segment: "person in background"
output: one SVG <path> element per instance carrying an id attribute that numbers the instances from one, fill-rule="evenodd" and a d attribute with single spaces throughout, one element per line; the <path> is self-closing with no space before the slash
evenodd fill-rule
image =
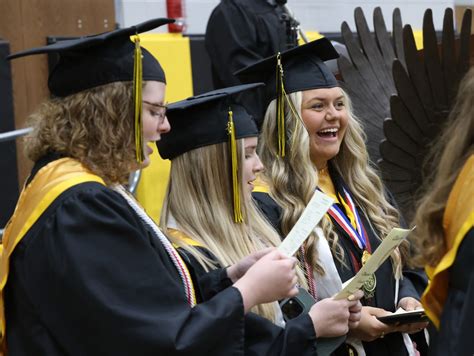
<path id="1" fill-rule="evenodd" d="M 215 89 L 241 84 L 239 80 L 232 74 L 237 70 L 259 60 L 272 55 L 277 52 L 298 46 L 298 23 L 287 14 L 282 6 L 286 4 L 286 0 L 221 0 L 211 14 L 207 24 L 205 38 L 205 47 L 210 58 L 213 83 Z M 264 109 L 261 104 L 263 97 L 261 91 L 252 94 L 242 93 L 237 99 L 256 119 L 259 128 L 263 119 Z"/>
<path id="2" fill-rule="evenodd" d="M 193 279 L 181 257 L 166 237 L 123 186 L 132 170 L 147 167 L 152 149 L 149 144 L 159 140 L 170 128 L 164 105 L 166 82 L 162 67 L 148 51 L 140 47 L 139 34 L 173 21 L 168 19 L 156 19 L 131 27 L 33 49 L 12 55 L 14 58 L 43 53 L 59 53 L 60 60 L 49 76 L 49 86 L 52 96 L 30 118 L 34 129 L 27 141 L 27 154 L 35 163 L 12 217 L 5 230 L 0 257 L 1 290 L 0 307 L 0 334 L 4 354 L 21 355 L 242 355 L 258 340 L 246 340 L 244 315 L 255 305 L 293 296 L 297 293 L 293 258 L 285 258 L 277 251 L 247 257 L 241 262 L 207 275 L 207 290 L 216 291 L 197 306 L 194 286 L 204 283 Z M 275 334 L 265 341 L 270 349 L 281 337 Z"/>
<path id="3" fill-rule="evenodd" d="M 430 342 L 430 355 L 472 355 L 474 351 L 474 342 L 471 324 L 474 319 L 474 110 L 472 105 L 474 98 L 474 67 L 472 67 L 462 80 L 455 103 L 441 138 L 433 148 L 430 160 L 438 163 L 432 166 L 437 167 L 426 185 L 422 197 L 419 202 L 414 222 L 417 226 L 412 241 L 417 250 L 413 260 L 420 266 L 424 266 L 431 281 L 422 298 L 422 302 L 427 314 L 439 332 Z"/>
<path id="4" fill-rule="evenodd" d="M 298 255 L 308 280 L 309 290 L 315 299 L 325 298 L 339 292 L 343 283 L 355 275 L 392 228 L 400 226 L 399 215 L 375 170 L 370 165 L 361 125 L 352 113 L 350 100 L 324 62 L 338 57 L 337 53 L 329 41 L 324 38 L 290 50 L 279 53 L 249 66 L 236 73 L 242 81 L 265 81 L 265 104 L 267 108 L 263 126 L 259 153 L 266 169 L 263 175 L 264 184 L 256 189 L 255 198 L 270 221 L 285 236 L 293 227 L 316 188 L 331 196 L 335 202 L 322 222 L 322 233 L 311 236 Z M 393 326 L 382 323 L 377 318 L 391 313 L 400 307 L 406 310 L 412 310 L 421 306 L 416 285 L 423 282 L 423 276 L 416 271 L 404 270 L 402 251 L 396 250 L 388 260 L 381 265 L 377 271 L 364 286 L 365 295 L 360 323 L 349 332 L 347 342 L 336 351 L 336 355 L 413 355 L 415 351 L 413 344 L 406 333 L 420 332 L 427 323 L 418 323 L 401 326 Z"/>

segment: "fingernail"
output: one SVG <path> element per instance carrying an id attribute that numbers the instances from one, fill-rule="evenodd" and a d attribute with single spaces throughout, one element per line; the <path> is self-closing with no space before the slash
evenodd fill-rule
<path id="1" fill-rule="evenodd" d="M 352 294 L 346 298 L 350 301 L 352 301 L 356 299 L 355 295 Z"/>

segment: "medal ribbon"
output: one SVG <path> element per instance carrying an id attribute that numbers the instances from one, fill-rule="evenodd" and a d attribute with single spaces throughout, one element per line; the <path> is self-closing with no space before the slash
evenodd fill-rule
<path id="1" fill-rule="evenodd" d="M 362 250 L 368 250 L 370 253 L 370 245 L 368 242 L 368 238 L 365 230 L 363 227 L 361 220 L 354 203 L 347 190 L 343 187 L 345 201 L 355 218 L 357 227 L 355 229 L 345 214 L 339 207 L 337 204 L 333 204 L 328 211 L 329 215 L 338 223 L 349 236 L 354 244 Z"/>

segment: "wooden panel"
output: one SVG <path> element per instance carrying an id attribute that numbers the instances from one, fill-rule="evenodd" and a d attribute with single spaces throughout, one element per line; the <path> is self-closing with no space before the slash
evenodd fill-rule
<path id="1" fill-rule="evenodd" d="M 456 5 L 454 11 L 455 15 L 455 23 L 456 31 L 459 33 L 462 22 L 462 20 L 464 13 L 467 9 L 470 9 L 474 14 L 474 6 L 468 6 Z M 471 26 L 471 32 L 473 32 L 474 34 L 474 21 L 472 21 Z"/>
<path id="2" fill-rule="evenodd" d="M 104 32 L 115 28 L 115 13 L 114 0 L 1 0 L 0 5 L 0 37 L 10 42 L 11 52 L 44 45 L 48 36 L 78 36 Z M 46 55 L 40 55 L 18 59 L 12 62 L 13 89 L 14 95 L 15 120 L 16 128 L 25 127 L 27 117 L 43 101 L 48 97 L 47 80 L 48 69 Z M 31 168 L 31 164 L 24 155 L 20 139 L 18 143 L 18 158 L 19 182 L 21 186 Z"/>

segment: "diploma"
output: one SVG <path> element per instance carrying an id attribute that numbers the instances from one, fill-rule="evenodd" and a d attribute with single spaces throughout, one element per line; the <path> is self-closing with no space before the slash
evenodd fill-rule
<path id="1" fill-rule="evenodd" d="M 371 256 L 354 277 L 343 285 L 343 289 L 333 298 L 337 299 L 342 299 L 346 298 L 362 287 L 367 280 L 371 277 L 380 266 L 401 243 L 415 227 L 410 229 L 393 228 Z"/>
<path id="2" fill-rule="evenodd" d="M 316 190 L 302 214 L 287 236 L 283 241 L 278 248 L 279 250 L 288 256 L 292 256 L 300 247 L 321 220 L 333 203 L 333 199 L 321 192 Z"/>

